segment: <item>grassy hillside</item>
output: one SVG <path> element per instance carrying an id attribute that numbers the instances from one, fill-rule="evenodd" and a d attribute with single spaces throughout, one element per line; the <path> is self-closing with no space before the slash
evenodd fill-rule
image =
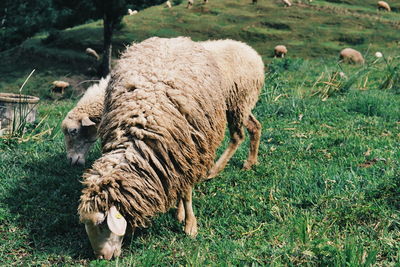
<path id="1" fill-rule="evenodd" d="M 193 10 L 186 10 L 183 4 L 170 10 L 157 6 L 124 19 L 124 27 L 116 33 L 114 46 L 116 55 L 125 45 L 154 35 L 168 37 L 186 34 L 196 40 L 230 38 L 242 40 L 254 46 L 262 56 L 267 67 L 266 84 L 254 111 L 263 128 L 258 165 L 251 171 L 240 170 L 247 153 L 248 139 L 239 149 L 224 171 L 214 180 L 197 185 L 194 192 L 194 209 L 199 225 L 199 234 L 196 239 L 186 238 L 172 211 L 156 217 L 150 228 L 137 231 L 134 236 L 126 238 L 122 258 L 110 262 L 94 260 L 84 227 L 78 223 L 76 211 L 81 188 L 80 180 L 83 168 L 70 168 L 66 160 L 60 122 L 77 101 L 77 95 L 89 85 L 83 81 L 95 78 L 92 69 L 97 63 L 83 53 L 86 47 L 101 49 L 101 22 L 95 22 L 79 26 L 49 37 L 44 34 L 28 40 L 21 46 L 0 54 L 0 91 L 17 91 L 32 69 L 37 69 L 22 91 L 42 97 L 37 121 L 22 136 L 0 137 L 0 266 L 153 266 L 179 265 L 192 266 L 295 266 L 397 266 L 400 261 L 400 99 L 399 16 L 400 3 L 393 4 L 395 13 L 376 12 L 375 1 L 351 0 L 314 1 L 310 4 L 296 4 L 290 8 L 283 8 L 279 1 L 261 1 L 256 7 L 247 1 L 225 0 L 211 0 L 206 7 L 197 2 Z M 366 54 L 367 62 L 365 66 L 344 65 L 337 62 L 338 50 L 351 45 Z M 71 81 L 73 89 L 63 99 L 50 93 L 50 82 L 59 79 Z M 271 58 L 272 46 L 281 43 L 288 45 L 290 55 L 284 60 Z M 87 167 L 101 154 L 97 143 L 88 160 Z M 373 55 L 379 49 L 386 57 L 377 60 Z M 341 70 L 348 78 L 339 77 Z"/>
<path id="2" fill-rule="evenodd" d="M 266 63 L 270 63 L 274 45 L 284 44 L 289 48 L 289 57 L 314 58 L 337 58 L 338 52 L 345 47 L 353 47 L 368 55 L 380 50 L 387 55 L 397 55 L 400 48 L 400 14 L 396 12 L 377 12 L 376 1 L 348 0 L 314 1 L 310 4 L 296 2 L 292 8 L 284 8 L 279 0 L 261 1 L 256 5 L 249 4 L 250 1 L 238 0 L 219 0 L 211 2 L 205 6 L 198 1 L 192 10 L 187 10 L 184 3 L 169 9 L 159 6 L 152 7 L 134 16 L 125 16 L 122 28 L 114 36 L 114 52 L 115 56 L 133 41 L 140 41 L 152 36 L 169 37 L 182 35 L 190 36 L 195 40 L 230 38 L 247 42 L 261 54 Z M 27 75 L 34 67 L 38 70 L 26 88 L 27 92 L 48 97 L 49 82 L 55 79 L 73 76 L 71 80 L 78 80 L 73 75 L 84 75 L 91 77 L 95 75 L 93 69 L 97 65 L 91 58 L 84 54 L 84 50 L 89 46 L 101 52 L 102 42 L 102 22 L 98 21 L 76 27 L 51 35 L 42 34 L 28 40 L 22 46 L 0 54 L 1 61 L 7 64 L 0 64 L 0 87 L 2 91 L 16 91 Z M 400 3 L 391 3 L 395 11 L 400 8 Z"/>

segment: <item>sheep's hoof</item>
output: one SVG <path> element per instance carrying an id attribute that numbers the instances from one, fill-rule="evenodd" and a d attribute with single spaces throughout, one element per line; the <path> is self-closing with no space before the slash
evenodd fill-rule
<path id="1" fill-rule="evenodd" d="M 250 170 L 253 166 L 257 164 L 257 162 L 250 161 L 246 161 L 244 164 L 242 169 L 245 170 Z"/>
<path id="2" fill-rule="evenodd" d="M 198 232 L 197 231 L 197 222 L 195 219 L 194 221 L 188 222 L 185 223 L 185 225 L 184 232 L 189 236 L 193 238 L 195 238 L 196 237 Z"/>
<path id="3" fill-rule="evenodd" d="M 219 171 L 215 170 L 217 169 L 213 167 L 209 172 L 207 176 L 206 180 L 212 179 L 216 177 L 218 175 Z"/>

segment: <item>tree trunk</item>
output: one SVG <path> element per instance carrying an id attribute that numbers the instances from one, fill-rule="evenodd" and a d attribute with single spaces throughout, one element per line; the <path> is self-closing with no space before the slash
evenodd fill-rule
<path id="1" fill-rule="evenodd" d="M 114 23 L 110 17 L 106 14 L 105 14 L 103 19 L 104 29 L 103 36 L 104 40 L 103 47 L 103 56 L 101 66 L 101 73 L 102 77 L 106 77 L 110 72 L 111 68 L 112 45 L 112 39 Z"/>

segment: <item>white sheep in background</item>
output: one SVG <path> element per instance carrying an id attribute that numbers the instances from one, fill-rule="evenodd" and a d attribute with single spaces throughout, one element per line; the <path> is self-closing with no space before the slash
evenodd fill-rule
<path id="1" fill-rule="evenodd" d="M 165 6 L 168 8 L 172 8 L 172 5 L 170 1 L 169 0 L 165 2 Z"/>
<path id="2" fill-rule="evenodd" d="M 135 10 L 128 9 L 128 15 L 134 15 L 138 13 L 138 12 L 139 11 Z"/>
<path id="3" fill-rule="evenodd" d="M 274 57 L 283 58 L 284 58 L 288 51 L 286 47 L 287 46 L 281 45 L 277 45 L 276 47 L 275 45 L 274 52 Z"/>
<path id="4" fill-rule="evenodd" d="M 97 138 L 97 129 L 99 125 L 104 105 L 103 105 L 106 88 L 110 79 L 110 75 L 106 78 L 101 79 L 99 83 L 90 86 L 74 108 L 67 114 L 61 125 L 64 136 L 68 160 L 71 165 L 84 165 L 85 161 L 85 157 L 90 148 Z"/>
<path id="5" fill-rule="evenodd" d="M 191 9 L 192 8 L 194 4 L 194 0 L 188 0 L 187 7 L 187 9 Z"/>
<path id="6" fill-rule="evenodd" d="M 357 64 L 364 64 L 365 61 L 361 53 L 358 51 L 354 49 L 350 48 L 346 48 L 342 50 L 341 49 L 339 56 L 340 60 L 344 61 L 342 62 Z"/>
<path id="7" fill-rule="evenodd" d="M 383 1 L 378 1 L 377 6 L 379 11 L 380 10 L 385 10 L 389 12 L 391 11 L 390 5 L 387 2 Z"/>
<path id="8" fill-rule="evenodd" d="M 378 52 L 375 53 L 375 57 L 380 58 L 384 57 L 383 56 L 383 54 L 382 53 L 378 51 Z"/>
<path id="9" fill-rule="evenodd" d="M 242 140 L 243 126 L 258 128 L 249 130 L 255 139 L 260 130 L 250 108 L 239 109 L 248 103 L 254 105 L 264 81 L 263 64 L 256 52 L 241 42 L 237 45 L 250 52 L 250 58 L 238 51 L 239 58 L 227 52 L 221 58 L 227 62 L 234 60 L 241 64 L 228 66 L 228 73 L 206 47 L 212 47 L 211 43 L 197 43 L 183 37 L 168 39 L 154 37 L 129 47 L 115 66 L 110 84 L 106 94 L 104 111 L 99 133 L 103 146 L 103 154 L 84 175 L 83 189 L 78 210 L 81 222 L 85 223 L 85 227 L 96 256 L 107 259 L 119 256 L 123 237 L 128 224 L 133 228 L 148 226 L 150 218 L 159 213 L 165 212 L 182 198 L 184 215 L 177 218 L 185 221 L 185 232 L 191 236 L 197 235 L 197 224 L 192 207 L 192 188 L 194 184 L 203 180 L 213 165 L 217 148 L 223 139 L 228 116 L 231 139 Z M 252 70 L 259 73 L 260 80 L 254 82 L 248 92 L 241 92 L 228 81 L 236 80 L 232 76 L 235 66 L 242 68 L 241 76 Z M 247 162 L 252 162 L 252 148 Z M 226 43 L 235 46 L 235 41 L 230 41 Z M 240 112 L 250 112 L 246 117 Z M 246 88 L 245 84 L 238 84 L 239 87 Z M 232 152 L 231 144 L 226 151 Z M 256 62 L 249 62 L 255 56 Z M 234 119 L 241 119 L 242 125 Z M 225 158 L 233 155 L 224 155 L 220 158 Z M 237 106 L 238 110 L 229 110 Z"/>
<path id="10" fill-rule="evenodd" d="M 96 58 L 97 61 L 98 59 L 99 61 L 100 57 L 96 51 L 94 49 L 90 48 L 86 48 L 85 52 L 89 55 L 90 55 Z"/>
<path id="11" fill-rule="evenodd" d="M 291 7 L 292 5 L 292 3 L 288 0 L 282 0 L 282 1 L 286 8 L 287 7 Z"/>

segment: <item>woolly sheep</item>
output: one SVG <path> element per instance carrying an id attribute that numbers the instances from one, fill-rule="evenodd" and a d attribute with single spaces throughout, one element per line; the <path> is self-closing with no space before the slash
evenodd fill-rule
<path id="1" fill-rule="evenodd" d="M 193 7 L 194 1 L 195 0 L 188 0 L 187 7 L 187 9 L 191 9 Z"/>
<path id="2" fill-rule="evenodd" d="M 281 45 L 277 45 L 276 47 L 275 45 L 274 52 L 274 57 L 277 57 L 284 58 L 288 51 L 286 47 L 287 46 Z"/>
<path id="3" fill-rule="evenodd" d="M 289 0 L 282 0 L 282 1 L 285 6 L 285 7 L 289 7 L 293 5 L 292 4 Z"/>
<path id="4" fill-rule="evenodd" d="M 85 93 L 74 108 L 67 114 L 61 125 L 64 136 L 68 160 L 71 165 L 84 165 L 86 155 L 92 145 L 96 141 L 97 135 L 97 131 L 103 110 L 103 105 L 105 90 L 111 77 L 107 75 L 107 78 L 102 78 L 98 84 L 95 84 L 88 88 Z"/>
<path id="5" fill-rule="evenodd" d="M 377 5 L 379 10 L 385 10 L 390 12 L 391 10 L 390 6 L 387 2 L 383 1 L 378 1 Z"/>
<path id="6" fill-rule="evenodd" d="M 138 13 L 138 12 L 139 11 L 135 10 L 128 9 L 128 14 L 130 15 L 134 15 Z"/>
<path id="7" fill-rule="evenodd" d="M 96 51 L 94 49 L 90 48 L 86 48 L 85 52 L 89 55 L 93 56 L 94 57 L 98 60 L 100 59 L 100 57 Z"/>
<path id="8" fill-rule="evenodd" d="M 247 118 L 255 104 L 260 88 L 264 76 L 263 65 L 262 61 L 255 51 L 243 43 L 231 40 L 220 40 L 216 41 L 209 41 L 201 43 L 206 49 L 212 53 L 214 57 L 220 65 L 220 69 L 224 69 L 226 79 L 230 78 L 226 83 L 232 87 L 238 86 L 237 91 L 247 98 L 243 100 L 237 100 L 233 102 L 244 107 L 239 107 L 233 106 L 230 110 L 243 110 L 241 115 Z M 74 164 L 84 164 L 85 160 L 85 156 L 89 150 L 90 146 L 83 148 L 84 153 L 80 152 L 82 146 L 82 142 L 88 142 L 84 136 L 80 136 L 84 132 L 78 131 L 74 137 L 69 139 L 67 150 L 68 152 L 68 160 Z M 252 138 L 251 159 L 244 164 L 244 169 L 250 169 L 256 162 L 258 147 L 258 133 L 254 130 L 249 132 Z M 107 86 L 105 83 L 101 89 L 103 93 L 92 99 L 96 102 L 93 106 L 99 109 L 97 112 L 92 111 L 91 117 L 96 121 L 100 121 L 100 116 L 96 117 L 93 114 L 100 115 L 103 109 L 102 103 L 99 98 L 104 96 L 104 91 Z M 224 163 L 217 164 L 215 168 L 209 172 L 209 179 L 215 176 L 226 165 L 229 158 L 225 158 Z M 260 128 L 259 123 L 253 118 L 247 124 L 252 124 L 247 127 Z M 94 131 L 89 138 L 93 143 L 97 135 Z M 80 162 L 74 163 L 79 155 Z M 231 65 L 236 66 L 232 71 L 229 66 Z M 241 60 L 243 62 L 234 62 L 234 55 L 237 61 Z M 242 55 L 246 55 L 248 60 L 244 59 Z M 238 122 L 244 120 L 239 117 Z M 254 84 L 255 87 L 249 86 Z M 87 101 L 85 105 L 89 105 Z M 242 140 L 234 140 L 237 142 Z M 253 71 L 254 68 L 258 71 Z M 228 69 L 231 72 L 228 74 Z M 75 145 L 74 141 L 78 142 Z M 95 131 L 97 128 L 93 128 Z"/>
<path id="9" fill-rule="evenodd" d="M 361 53 L 354 49 L 350 48 L 344 48 L 340 53 L 339 58 L 344 62 L 358 64 L 364 64 L 364 59 Z"/>
<path id="10" fill-rule="evenodd" d="M 243 125 L 247 128 L 250 136 L 250 151 L 248 159 L 244 164 L 243 169 L 250 169 L 253 165 L 257 163 L 257 159 L 259 140 L 261 133 L 261 125 L 252 114 L 251 111 L 255 105 L 264 82 L 264 65 L 262 60 L 256 51 L 244 43 L 232 40 L 217 40 L 213 41 L 200 42 L 213 56 L 219 66 L 223 71 L 223 77 L 225 90 L 224 90 L 228 105 L 227 116 L 231 139 L 227 149 L 209 172 L 208 178 L 213 178 L 223 169 L 238 147 L 244 138 Z"/>
<path id="11" fill-rule="evenodd" d="M 165 6 L 168 8 L 172 8 L 172 5 L 170 1 L 169 0 L 165 2 Z"/>
<path id="12" fill-rule="evenodd" d="M 84 223 L 93 249 L 97 257 L 108 259 L 119 256 L 123 237 L 128 224 L 133 228 L 148 226 L 150 218 L 159 213 L 165 212 L 182 198 L 184 215 L 179 218 L 185 221 L 185 232 L 191 236 L 197 235 L 197 222 L 192 210 L 191 197 L 193 185 L 205 178 L 214 161 L 216 150 L 223 139 L 227 118 L 231 124 L 233 119 L 242 117 L 233 110 L 226 112 L 240 96 L 254 105 L 258 95 L 248 98 L 238 92 L 236 88 L 228 85 L 228 79 L 223 75 L 232 75 L 222 70 L 212 54 L 204 47 L 212 45 L 205 43 L 196 43 L 187 38 L 180 37 L 171 39 L 166 39 L 154 37 L 129 47 L 118 62 L 113 72 L 112 79 L 106 93 L 104 112 L 99 132 L 103 146 L 103 154 L 84 175 L 84 185 L 78 209 L 80 220 Z M 232 134 L 241 136 L 243 133 L 238 124 L 229 125 Z M 250 113 L 243 123 L 252 126 L 254 117 Z M 260 66 L 263 73 L 263 63 L 253 49 L 249 48 L 257 57 L 256 66 Z M 238 61 L 243 69 L 255 67 L 251 63 Z M 263 84 L 263 78 L 254 85 L 258 93 Z M 226 60 L 237 58 L 226 53 Z M 245 55 L 241 55 L 240 59 L 247 60 Z M 237 113 L 244 112 L 239 109 Z"/>

